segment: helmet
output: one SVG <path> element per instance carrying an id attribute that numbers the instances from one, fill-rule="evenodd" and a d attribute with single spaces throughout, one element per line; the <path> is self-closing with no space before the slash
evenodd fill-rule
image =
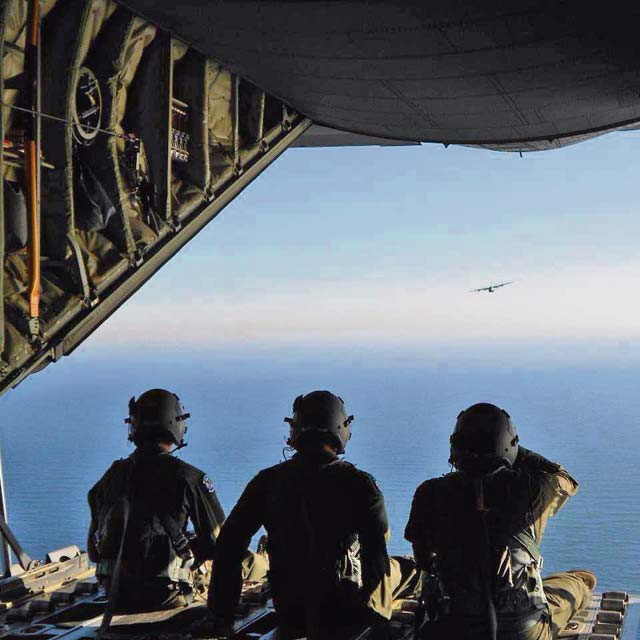
<path id="1" fill-rule="evenodd" d="M 517 457 L 519 437 L 508 413 L 493 404 L 485 403 L 478 403 L 459 413 L 454 431 L 450 438 L 451 449 L 449 462 L 459 470 L 482 471 L 488 471 L 501 466 L 513 466 Z"/>
<path id="2" fill-rule="evenodd" d="M 133 396 L 129 402 L 129 417 L 125 419 L 125 423 L 129 424 L 129 440 L 137 444 L 142 441 L 159 439 L 167 437 L 179 447 L 185 446 L 184 438 L 187 428 L 185 421 L 191 416 L 185 410 L 177 395 L 164 389 L 151 389 L 142 394 L 137 400 Z"/>
<path id="3" fill-rule="evenodd" d="M 306 435 L 312 433 L 326 437 L 327 441 L 334 445 L 338 454 L 344 453 L 345 447 L 351 436 L 350 425 L 354 418 L 354 415 L 348 415 L 345 409 L 343 399 L 327 391 L 318 390 L 308 394 L 298 396 L 293 403 L 293 417 L 284 419 L 290 426 L 290 436 L 286 443 L 297 449 Z"/>

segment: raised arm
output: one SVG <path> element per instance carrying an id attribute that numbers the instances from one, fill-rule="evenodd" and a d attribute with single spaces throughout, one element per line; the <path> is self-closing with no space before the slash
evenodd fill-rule
<path id="1" fill-rule="evenodd" d="M 579 488 L 579 483 L 560 465 L 550 461 L 542 456 L 521 446 L 519 450 L 518 457 L 513 469 L 528 473 L 535 479 L 537 490 L 533 500 L 533 509 L 537 541 L 540 542 L 549 518 L 555 515 L 566 503 L 568 499 L 576 494 Z"/>

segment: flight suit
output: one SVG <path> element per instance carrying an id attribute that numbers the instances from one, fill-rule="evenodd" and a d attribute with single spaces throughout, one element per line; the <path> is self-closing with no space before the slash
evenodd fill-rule
<path id="1" fill-rule="evenodd" d="M 503 640 L 551 640 L 564 627 L 574 614 L 590 602 L 591 592 L 583 580 L 573 573 L 558 573 L 543 579 L 541 575 L 542 559 L 538 548 L 548 521 L 578 489 L 578 483 L 561 467 L 521 447 L 512 470 L 504 467 L 482 478 L 461 471 L 426 481 L 416 491 L 404 537 L 413 544 L 418 567 L 433 570 L 434 565 L 449 608 L 440 621 L 429 625 L 427 637 L 435 639 L 474 640 L 488 638 L 488 590 L 494 602 L 498 620 L 498 639 Z"/>
<path id="2" fill-rule="evenodd" d="M 332 452 L 323 451 L 315 453 L 297 453 L 292 459 L 262 471 L 249 483 L 220 532 L 209 596 L 209 606 L 219 619 L 231 621 L 239 599 L 241 584 L 241 559 L 253 535 L 263 526 L 267 529 L 270 566 L 269 579 L 282 633 L 286 637 L 334 638 L 336 629 L 366 623 L 383 623 L 390 617 L 393 599 L 400 591 L 413 588 L 417 579 L 413 562 L 408 559 L 390 559 L 387 553 L 388 522 L 383 497 L 372 476 L 339 459 Z"/>
<path id="3" fill-rule="evenodd" d="M 91 512 L 91 522 L 88 538 L 88 551 L 90 559 L 98 564 L 96 572 L 108 592 L 111 587 L 115 566 L 121 554 L 120 577 L 115 608 L 122 611 L 141 611 L 186 606 L 193 598 L 191 570 L 213 559 L 219 530 L 225 516 L 209 478 L 202 471 L 171 455 L 154 443 L 143 443 L 126 459 L 117 460 L 89 492 L 88 499 Z M 253 578 L 264 578 L 266 571 L 265 562 L 255 561 L 252 553 L 246 558 L 254 565 Z M 194 534 L 189 540 L 186 534 L 188 521 L 193 524 Z"/>

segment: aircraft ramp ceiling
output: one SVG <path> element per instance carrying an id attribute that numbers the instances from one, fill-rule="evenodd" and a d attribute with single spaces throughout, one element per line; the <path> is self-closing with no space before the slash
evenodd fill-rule
<path id="1" fill-rule="evenodd" d="M 437 0 L 408 2 L 223 0 L 213 1 L 124 0 L 129 7 L 180 36 L 197 49 L 286 102 L 317 123 L 339 130 L 401 140 L 478 145 L 507 150 L 540 150 L 574 143 L 602 132 L 635 124 L 640 120 L 640 48 L 638 44 L 639 4 L 628 2 L 597 3 L 555 0 Z"/>
<path id="2" fill-rule="evenodd" d="M 4 271 L 0 284 L 0 394 L 33 372 L 71 352 L 282 153 L 291 146 L 411 145 L 423 142 L 475 145 L 504 150 L 537 150 L 553 148 L 640 123 L 640 49 L 637 45 L 640 5 L 530 0 L 434 0 L 415 2 L 205 0 L 0 0 L 0 33 L 3 154 L 0 163 L 4 183 L 0 198 L 0 253 Z"/>

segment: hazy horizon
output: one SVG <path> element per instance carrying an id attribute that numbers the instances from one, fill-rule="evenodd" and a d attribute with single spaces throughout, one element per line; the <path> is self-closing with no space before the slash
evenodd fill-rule
<path id="1" fill-rule="evenodd" d="M 89 339 L 88 348 L 222 349 L 227 351 L 367 349 L 460 356 L 505 358 L 555 362 L 566 355 L 577 362 L 629 363 L 640 360 L 640 303 L 634 293 L 640 274 L 637 238 L 640 234 L 636 188 L 640 159 L 635 151 L 640 132 L 623 132 L 555 151 L 518 155 L 433 145 L 398 148 L 294 149 L 286 153 Z M 510 279 L 515 283 L 492 293 L 469 293 L 470 289 Z"/>

